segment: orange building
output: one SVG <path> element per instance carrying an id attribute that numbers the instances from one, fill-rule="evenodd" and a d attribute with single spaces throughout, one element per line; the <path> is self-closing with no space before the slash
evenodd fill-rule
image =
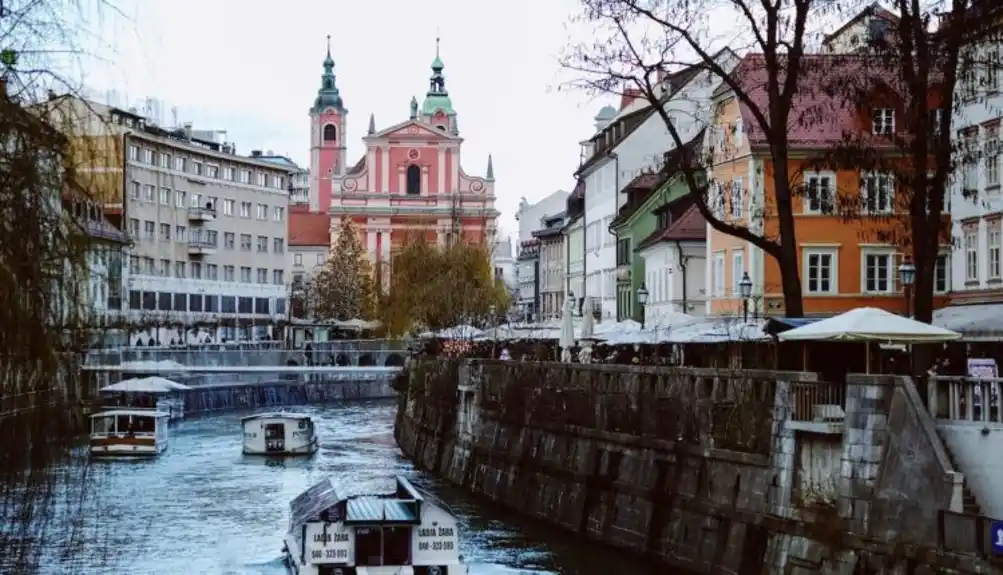
<path id="1" fill-rule="evenodd" d="M 794 98 L 788 126 L 789 142 L 788 181 L 793 204 L 804 310 L 806 315 L 834 314 L 865 305 L 902 313 L 906 306 L 898 271 L 909 245 L 907 219 L 909 194 L 900 192 L 892 172 L 901 174 L 902 149 L 891 138 L 903 136 L 906 109 L 897 90 L 878 78 L 866 56 L 810 55 L 798 94 Z M 714 94 L 715 114 L 708 137 L 712 207 L 726 221 L 745 226 L 759 236 L 779 238 L 774 186 L 774 164 L 767 140 L 750 110 L 725 83 Z M 752 244 L 708 228 L 708 313 L 721 316 L 742 313 L 739 283 L 746 272 L 754 285 L 748 309 L 771 315 L 785 315 L 779 264 L 774 258 Z M 766 76 L 761 54 L 744 57 L 734 75 L 761 111 L 767 112 Z M 835 162 L 835 150 L 852 138 L 877 157 L 885 172 L 846 168 L 847 161 Z M 866 85 L 866 97 L 838 95 L 820 84 L 841 77 L 860 79 L 869 75 L 877 80 Z M 950 244 L 946 241 L 936 267 L 935 290 L 942 295 L 950 290 Z M 940 104 L 934 95 L 928 102 L 932 112 Z"/>

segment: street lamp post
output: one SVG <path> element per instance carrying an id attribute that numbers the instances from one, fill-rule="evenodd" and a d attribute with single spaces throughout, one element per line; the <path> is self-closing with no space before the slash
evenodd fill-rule
<path id="1" fill-rule="evenodd" d="M 649 294 L 644 284 L 643 281 L 637 291 L 637 300 L 640 306 L 641 315 L 641 319 L 642 331 L 645 327 L 646 305 L 648 298 Z"/>
<path id="2" fill-rule="evenodd" d="M 489 320 L 491 323 L 493 335 L 492 336 L 492 359 L 494 359 L 497 345 L 497 327 L 495 317 L 496 311 L 496 307 L 493 303 L 489 308 Z"/>
<path id="3" fill-rule="evenodd" d="M 748 311 L 748 301 L 751 295 L 752 287 L 752 283 L 747 272 L 745 272 L 739 283 L 740 293 L 743 305 L 743 323 L 747 323 Z"/>
<path id="4" fill-rule="evenodd" d="M 908 256 L 898 269 L 900 282 L 903 287 L 903 291 L 905 299 L 905 313 L 907 317 L 912 317 L 912 311 L 911 292 L 915 277 L 916 268 Z"/>

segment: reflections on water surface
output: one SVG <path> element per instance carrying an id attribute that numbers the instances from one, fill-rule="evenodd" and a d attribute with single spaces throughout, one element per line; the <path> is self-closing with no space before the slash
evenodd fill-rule
<path id="1" fill-rule="evenodd" d="M 171 444 L 166 453 L 156 460 L 114 460 L 94 462 L 95 494 L 84 503 L 83 547 L 62 554 L 53 546 L 42 573 L 145 574 L 282 574 L 280 535 L 288 528 L 288 502 L 322 477 L 332 475 L 340 488 L 349 493 L 383 491 L 391 487 L 393 474 L 403 474 L 451 507 L 463 526 L 461 550 L 473 574 L 556 573 L 571 575 L 642 574 L 665 571 L 636 564 L 596 545 L 584 544 L 560 532 L 520 520 L 417 471 L 401 457 L 392 435 L 395 405 L 392 401 L 295 408 L 314 417 L 321 440 L 321 450 L 312 458 L 273 459 L 241 455 L 240 413 L 184 421 L 171 429 Z"/>

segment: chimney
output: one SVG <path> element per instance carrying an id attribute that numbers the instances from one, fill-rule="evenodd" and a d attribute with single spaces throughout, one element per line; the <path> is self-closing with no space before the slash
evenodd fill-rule
<path id="1" fill-rule="evenodd" d="M 193 124 L 192 122 L 185 122 L 183 125 L 183 130 L 185 138 L 190 140 L 192 136 L 192 132 Z"/>
<path id="2" fill-rule="evenodd" d="M 251 153 L 251 157 L 253 158 L 257 158 L 262 156 L 262 151 L 260 150 L 252 150 Z"/>
<path id="3" fill-rule="evenodd" d="M 634 102 L 637 98 L 641 97 L 642 91 L 636 88 L 625 88 L 622 94 L 620 106 L 619 110 L 621 111 Z"/>

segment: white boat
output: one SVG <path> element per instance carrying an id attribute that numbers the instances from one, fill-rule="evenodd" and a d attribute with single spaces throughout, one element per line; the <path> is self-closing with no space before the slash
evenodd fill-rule
<path id="1" fill-rule="evenodd" d="M 266 413 L 242 417 L 243 439 L 243 453 L 253 455 L 309 455 L 318 451 L 318 439 L 315 427 L 310 417 L 302 414 L 288 413 Z"/>
<path id="2" fill-rule="evenodd" d="M 89 449 L 92 456 L 142 456 L 147 457 L 156 456 L 165 451 L 168 445 L 168 430 L 169 414 L 153 409 L 112 409 L 91 415 L 91 429 Z"/>
<path id="3" fill-rule="evenodd" d="M 159 376 L 151 376 L 124 380 L 99 389 L 107 403 L 117 403 L 117 407 L 155 407 L 159 411 L 167 412 L 171 419 L 184 419 L 184 401 L 183 392 L 192 389 L 188 386 Z"/>
<path id="4" fill-rule="evenodd" d="M 284 555 L 288 572 L 297 575 L 466 575 L 469 568 L 461 563 L 458 546 L 458 528 L 456 520 L 445 508 L 427 501 L 405 478 L 397 476 L 395 493 L 340 498 L 329 479 L 323 480 L 294 499 L 290 505 L 290 526 L 284 541 Z"/>

